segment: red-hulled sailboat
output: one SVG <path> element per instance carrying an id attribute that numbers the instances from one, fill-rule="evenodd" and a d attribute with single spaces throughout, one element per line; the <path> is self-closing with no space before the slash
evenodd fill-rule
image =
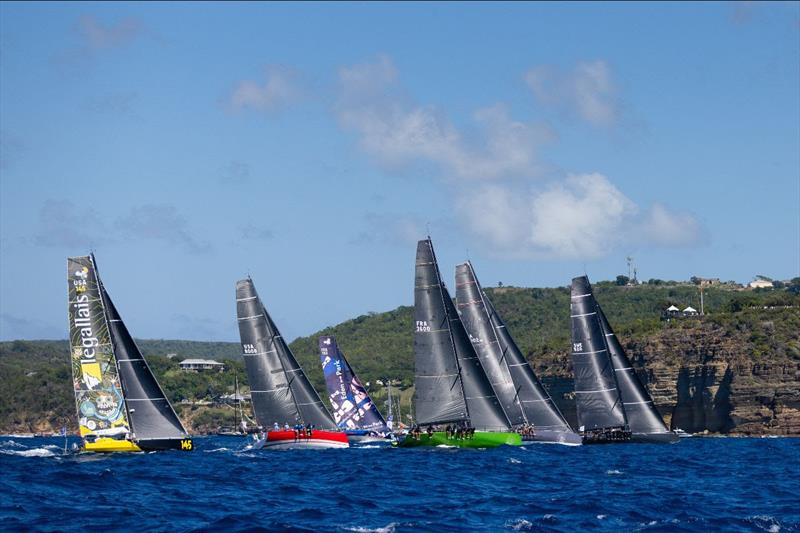
<path id="1" fill-rule="evenodd" d="M 273 428 L 258 437 L 252 448 L 300 449 L 305 448 L 341 448 L 349 446 L 346 434 L 338 430 L 332 415 L 324 405 L 267 312 L 255 289 L 252 279 L 248 278 L 236 283 L 237 314 L 244 359 L 251 390 L 252 404 L 257 423 L 264 428 Z"/>

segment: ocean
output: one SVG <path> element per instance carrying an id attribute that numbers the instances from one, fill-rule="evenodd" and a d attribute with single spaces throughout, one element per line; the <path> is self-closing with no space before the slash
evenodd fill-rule
<path id="1" fill-rule="evenodd" d="M 673 445 L 622 444 L 575 447 L 543 444 L 487 450 L 435 449 L 396 449 L 372 446 L 340 450 L 244 451 L 245 438 L 229 437 L 195 438 L 195 451 L 104 455 L 80 454 L 62 455 L 63 438 L 0 438 L 0 529 L 7 531 L 339 531 L 343 532 L 462 531 L 771 531 L 800 531 L 800 439 L 734 438 L 690 438 Z"/>

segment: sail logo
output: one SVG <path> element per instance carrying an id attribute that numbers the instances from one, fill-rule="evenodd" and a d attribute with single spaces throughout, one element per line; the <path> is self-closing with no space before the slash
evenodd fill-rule
<path id="1" fill-rule="evenodd" d="M 582 343 L 583 342 L 579 342 L 577 343 L 573 343 L 573 351 L 576 352 L 580 352 L 583 350 Z"/>
<path id="2" fill-rule="evenodd" d="M 428 325 L 427 321 L 416 321 L 416 332 L 430 332 L 432 328 Z"/>

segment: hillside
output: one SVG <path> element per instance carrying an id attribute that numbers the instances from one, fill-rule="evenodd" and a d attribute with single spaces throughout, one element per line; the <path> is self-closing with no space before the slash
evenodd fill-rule
<path id="1" fill-rule="evenodd" d="M 706 317 L 661 321 L 661 311 L 670 305 L 699 307 L 698 287 L 688 284 L 618 286 L 607 281 L 595 284 L 596 295 L 667 420 L 674 415 L 679 426 L 692 431 L 800 433 L 800 298 L 796 290 L 740 291 L 717 288 L 705 289 Z M 67 341 L 17 341 L 0 343 L 0 432 L 41 431 L 67 423 L 74 425 L 74 402 L 70 388 Z M 376 380 L 390 378 L 402 381 L 402 412 L 409 413 L 413 379 L 412 307 L 401 307 L 388 312 L 364 315 L 291 342 L 291 348 L 319 391 L 324 388 L 317 352 L 317 336 L 332 333 L 363 380 L 371 382 L 373 393 L 380 407 L 386 391 L 376 385 Z M 196 432 L 233 422 L 231 409 L 181 405 L 177 402 L 209 399 L 233 391 L 234 369 L 246 391 L 246 383 L 238 343 L 214 343 L 162 340 L 139 340 L 139 344 L 171 400 Z M 486 290 L 520 346 L 568 418 L 575 418 L 568 350 L 569 343 L 569 293 L 567 288 L 543 289 L 507 287 Z M 229 370 L 223 373 L 186 373 L 179 370 L 176 363 L 186 357 L 203 357 L 224 360 Z"/>

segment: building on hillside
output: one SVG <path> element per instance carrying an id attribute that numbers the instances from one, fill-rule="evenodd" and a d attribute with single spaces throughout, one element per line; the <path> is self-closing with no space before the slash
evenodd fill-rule
<path id="1" fill-rule="evenodd" d="M 197 359 L 185 359 L 179 363 L 181 370 L 188 371 L 213 370 L 222 372 L 224 369 L 224 364 L 213 360 Z"/>
<path id="2" fill-rule="evenodd" d="M 752 289 L 763 288 L 773 288 L 773 281 L 761 278 L 757 278 L 750 282 L 747 286 Z"/>
<path id="3" fill-rule="evenodd" d="M 697 310 L 690 306 L 687 306 L 682 312 L 683 316 L 696 316 L 699 314 Z"/>
<path id="4" fill-rule="evenodd" d="M 721 284 L 721 282 L 719 278 L 702 278 L 698 277 L 699 282 L 698 285 L 702 287 L 711 286 L 716 286 Z"/>

